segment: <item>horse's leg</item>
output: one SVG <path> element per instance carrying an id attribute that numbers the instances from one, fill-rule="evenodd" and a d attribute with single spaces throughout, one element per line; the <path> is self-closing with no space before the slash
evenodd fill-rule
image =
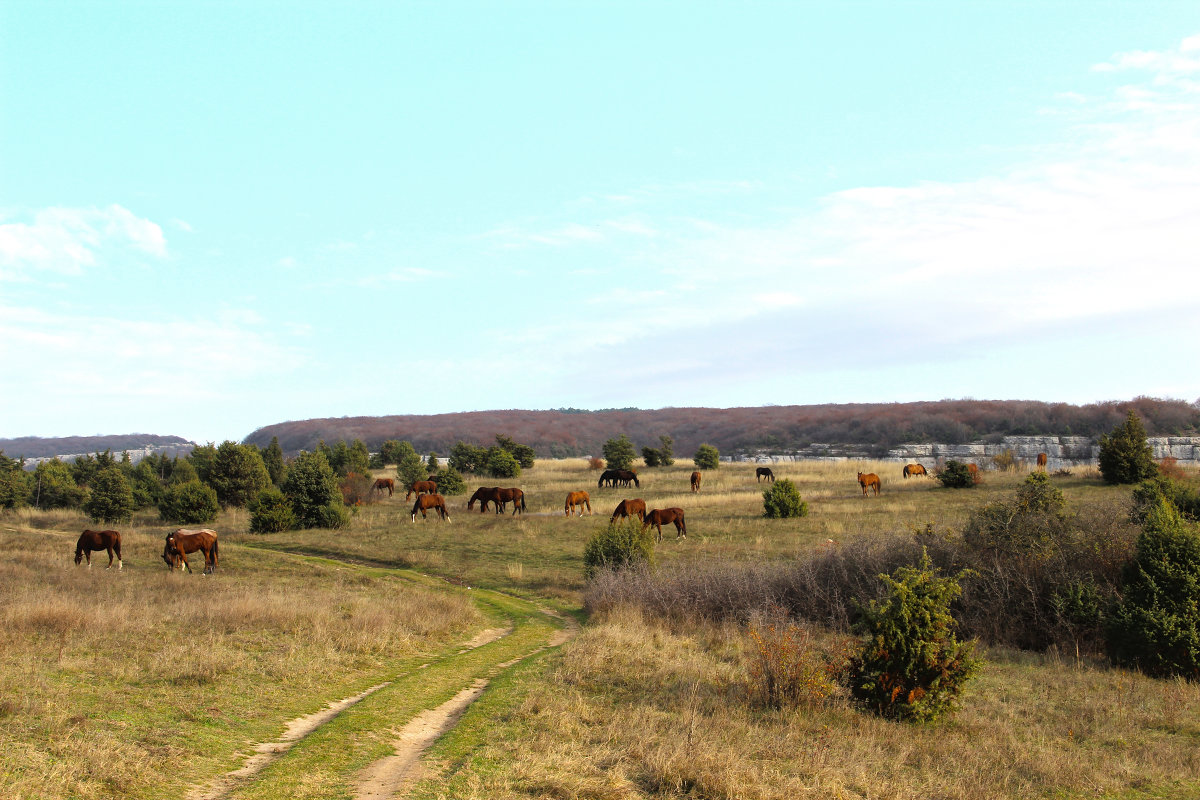
<path id="1" fill-rule="evenodd" d="M 112 564 L 114 555 L 113 550 L 111 546 L 106 548 L 109 557 L 109 561 L 106 569 L 111 569 Z"/>
<path id="2" fill-rule="evenodd" d="M 118 540 L 114 546 L 117 562 L 118 570 L 123 569 L 123 562 L 121 552 L 120 542 Z"/>

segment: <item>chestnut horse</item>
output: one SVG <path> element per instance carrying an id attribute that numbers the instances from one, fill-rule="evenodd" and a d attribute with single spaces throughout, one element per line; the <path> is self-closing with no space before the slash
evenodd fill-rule
<path id="1" fill-rule="evenodd" d="M 974 483 L 979 483 L 978 466 L 973 463 L 967 463 L 966 466 L 967 470 L 971 477 Z"/>
<path id="2" fill-rule="evenodd" d="M 74 563 L 78 566 L 86 555 L 87 567 L 91 566 L 90 556 L 92 551 L 107 550 L 109 561 L 107 568 L 111 568 L 115 552 L 118 569 L 122 569 L 123 565 L 121 553 L 121 537 L 119 532 L 114 530 L 95 531 L 91 530 L 84 530 L 78 540 L 74 558 Z"/>
<path id="3" fill-rule="evenodd" d="M 926 468 L 918 463 L 916 464 L 906 464 L 903 470 L 903 476 L 906 480 L 909 476 L 928 475 Z"/>
<path id="4" fill-rule="evenodd" d="M 381 492 L 386 489 L 390 497 L 394 494 L 395 482 L 392 478 L 380 478 L 375 480 L 374 484 L 372 488 Z"/>
<path id="5" fill-rule="evenodd" d="M 215 572 L 218 562 L 218 536 L 216 531 L 209 529 L 181 529 L 167 535 L 162 557 L 172 572 L 181 563 L 183 571 L 192 571 L 186 558 L 186 554 L 201 551 L 205 560 L 204 574 Z"/>
<path id="6" fill-rule="evenodd" d="M 422 494 L 418 495 L 411 511 L 412 520 L 415 524 L 417 511 L 420 511 L 423 519 L 427 519 L 427 510 L 432 509 L 436 511 L 442 520 L 447 522 L 451 521 L 442 495 L 435 493 L 431 494 Z"/>
<path id="7" fill-rule="evenodd" d="M 523 489 L 517 488 L 499 488 L 497 491 L 497 511 L 498 513 L 504 509 L 509 501 L 514 503 L 514 509 L 512 513 L 514 515 L 519 511 L 523 513 L 526 509 Z"/>
<path id="8" fill-rule="evenodd" d="M 616 470 L 616 484 L 628 487 L 631 481 L 635 487 L 640 487 L 640 483 L 637 474 L 630 470 Z"/>
<path id="9" fill-rule="evenodd" d="M 636 515 L 640 521 L 644 521 L 646 510 L 646 505 L 644 500 L 639 498 L 633 499 L 624 499 L 618 504 L 612 515 L 610 523 L 614 522 L 619 518 L 624 518 Z"/>
<path id="10" fill-rule="evenodd" d="M 657 541 L 662 542 L 662 524 L 674 523 L 677 531 L 677 538 L 686 538 L 686 528 L 683 509 L 672 506 L 672 508 L 649 510 L 643 520 L 643 529 L 652 525 L 657 528 Z"/>
<path id="11" fill-rule="evenodd" d="M 858 481 L 862 487 L 863 497 L 867 496 L 868 488 L 873 488 L 876 496 L 879 494 L 881 483 L 880 478 L 874 473 L 865 473 L 858 472 Z"/>
<path id="12" fill-rule="evenodd" d="M 1036 462 L 1038 468 L 1044 471 L 1046 467 L 1047 463 L 1047 454 L 1043 452 L 1038 453 Z"/>
<path id="13" fill-rule="evenodd" d="M 691 489 L 694 493 L 700 491 L 701 479 L 701 473 L 698 471 L 692 471 L 690 478 Z"/>
<path id="14" fill-rule="evenodd" d="M 496 503 L 496 512 L 500 513 L 499 487 L 480 487 L 474 493 L 469 500 L 467 506 L 467 510 L 472 510 L 473 506 L 476 501 L 480 502 L 481 508 L 481 513 L 485 512 L 489 502 Z"/>
<path id="15" fill-rule="evenodd" d="M 564 504 L 565 515 L 570 516 L 578 507 L 578 516 L 582 517 L 585 506 L 589 514 L 593 513 L 590 506 L 590 499 L 589 494 L 585 491 L 579 491 L 577 492 L 569 492 L 566 497 L 565 506 Z"/>
<path id="16" fill-rule="evenodd" d="M 419 496 L 423 494 L 436 494 L 438 488 L 436 482 L 432 480 L 419 480 L 413 482 L 410 486 L 405 498 L 406 502 L 412 496 L 414 492 Z"/>

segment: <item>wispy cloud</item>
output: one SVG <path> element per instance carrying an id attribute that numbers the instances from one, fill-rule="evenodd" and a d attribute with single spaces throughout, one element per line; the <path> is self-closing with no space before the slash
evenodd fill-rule
<path id="1" fill-rule="evenodd" d="M 103 209 L 49 208 L 34 212 L 32 222 L 16 221 L 0 223 L 0 278 L 17 278 L 25 276 L 29 270 L 48 270 L 74 275 L 114 254 L 133 250 L 159 258 L 167 256 L 167 245 L 161 227 L 152 221 L 137 216 L 124 207 L 115 204 Z"/>

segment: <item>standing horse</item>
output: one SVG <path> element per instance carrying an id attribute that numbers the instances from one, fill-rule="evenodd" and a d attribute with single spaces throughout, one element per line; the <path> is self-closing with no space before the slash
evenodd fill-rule
<path id="1" fill-rule="evenodd" d="M 485 512 L 489 502 L 496 504 L 497 514 L 500 510 L 499 487 L 479 487 L 469 500 L 467 506 L 467 510 L 472 510 L 475 502 L 479 500 L 481 507 L 480 514 Z"/>
<path id="2" fill-rule="evenodd" d="M 205 560 L 204 574 L 215 572 L 218 562 L 218 536 L 216 531 L 209 529 L 181 529 L 167 535 L 162 557 L 172 572 L 182 563 L 182 571 L 192 571 L 186 558 L 186 554 L 201 551 Z"/>
<path id="3" fill-rule="evenodd" d="M 906 464 L 903 470 L 903 477 L 906 479 L 912 476 L 914 477 L 920 475 L 928 476 L 928 474 L 925 467 L 918 463 L 916 464 Z"/>
<path id="4" fill-rule="evenodd" d="M 881 482 L 879 476 L 874 473 L 865 473 L 858 472 L 858 482 L 862 488 L 863 496 L 867 496 L 868 488 L 873 488 L 875 495 L 878 496 L 880 490 Z"/>
<path id="5" fill-rule="evenodd" d="M 974 483 L 980 483 L 979 474 L 978 475 L 979 469 L 977 465 L 973 463 L 967 463 L 966 468 Z"/>
<path id="6" fill-rule="evenodd" d="M 414 492 L 419 496 L 423 494 L 436 494 L 438 488 L 436 482 L 431 480 L 419 480 L 413 482 L 410 486 L 405 498 L 406 502 L 412 496 Z"/>
<path id="7" fill-rule="evenodd" d="M 662 524 L 674 523 L 677 531 L 677 538 L 686 538 L 686 528 L 683 509 L 674 507 L 663 509 L 648 510 L 643 520 L 643 529 L 652 525 L 657 528 L 657 541 L 662 542 Z"/>
<path id="8" fill-rule="evenodd" d="M 617 479 L 618 470 L 612 469 L 606 469 L 601 474 L 599 478 L 597 487 L 602 489 L 605 485 L 614 486 Z"/>
<path id="9" fill-rule="evenodd" d="M 1047 463 L 1047 454 L 1043 452 L 1038 453 L 1036 460 L 1037 466 L 1040 470 L 1045 470 Z"/>
<path id="10" fill-rule="evenodd" d="M 700 490 L 701 482 L 701 472 L 697 471 L 692 471 L 690 478 L 690 483 L 692 492 L 695 493 Z"/>
<path id="11" fill-rule="evenodd" d="M 624 518 L 636 515 L 640 521 L 644 521 L 646 510 L 646 505 L 644 500 L 639 498 L 633 499 L 624 499 L 618 504 L 611 517 L 610 523 L 614 522 L 619 518 Z"/>
<path id="12" fill-rule="evenodd" d="M 636 473 L 630 470 L 616 470 L 616 482 L 628 488 L 630 482 L 632 482 L 635 486 L 640 488 L 640 483 Z"/>
<path id="13" fill-rule="evenodd" d="M 388 492 L 389 496 L 393 496 L 395 487 L 395 481 L 390 478 L 380 478 L 375 480 L 372 490 L 376 490 L 382 492 L 385 488 Z"/>
<path id="14" fill-rule="evenodd" d="M 411 511 L 412 520 L 415 524 L 417 511 L 420 511 L 423 519 L 427 519 L 427 510 L 432 509 L 436 511 L 442 520 L 447 522 L 451 522 L 445 503 L 445 501 L 442 495 L 434 493 L 435 494 L 422 494 L 418 495 Z"/>
<path id="15" fill-rule="evenodd" d="M 91 530 L 84 530 L 78 540 L 74 558 L 74 563 L 78 566 L 86 555 L 87 567 L 91 566 L 90 556 L 92 551 L 106 550 L 109 557 L 109 563 L 106 569 L 111 568 L 115 552 L 118 569 L 122 569 L 123 565 L 121 553 L 121 537 L 119 532 L 114 530 L 95 531 Z"/>
<path id="16" fill-rule="evenodd" d="M 499 488 L 498 495 L 497 508 L 498 512 L 504 509 L 509 501 L 514 503 L 514 509 L 512 513 L 514 515 L 519 511 L 523 513 L 526 509 L 523 489 L 517 488 Z"/>
<path id="17" fill-rule="evenodd" d="M 765 477 L 770 482 L 774 482 L 775 477 L 772 471 L 769 467 L 758 467 L 756 470 L 756 482 L 758 482 Z"/>
<path id="18" fill-rule="evenodd" d="M 593 513 L 590 506 L 590 499 L 589 494 L 585 491 L 579 491 L 577 492 L 568 492 L 564 507 L 566 516 L 570 516 L 578 507 L 578 515 L 582 517 L 585 506 L 589 514 Z"/>

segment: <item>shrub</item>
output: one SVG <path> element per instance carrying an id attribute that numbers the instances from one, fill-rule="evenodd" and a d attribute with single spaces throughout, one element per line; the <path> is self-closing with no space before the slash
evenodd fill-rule
<path id="1" fill-rule="evenodd" d="M 662 466 L 672 466 L 675 462 L 673 455 L 673 438 L 668 435 L 662 435 L 659 437 L 660 443 L 658 450 L 660 462 Z"/>
<path id="2" fill-rule="evenodd" d="M 1041 554 L 1059 540 L 1068 520 L 1064 511 L 1065 500 L 1061 492 L 1043 472 L 1034 472 L 1029 475 L 1018 489 L 1013 500 L 992 502 L 972 513 L 964 530 L 964 539 L 975 548 L 997 548 L 1020 554 L 1031 555 Z"/>
<path id="3" fill-rule="evenodd" d="M 303 528 L 340 527 L 348 522 L 349 517 L 344 508 L 336 477 L 323 453 L 300 453 L 289 466 L 282 491 L 290 501 L 299 526 Z M 331 526 L 330 522 L 340 523 Z"/>
<path id="4" fill-rule="evenodd" d="M 397 465 L 396 469 L 399 482 L 407 489 L 415 481 L 426 480 L 428 473 L 428 469 L 424 460 L 416 451 L 404 453 Z"/>
<path id="5" fill-rule="evenodd" d="M 1165 500 L 1171 504 L 1184 516 L 1193 520 L 1200 520 L 1200 492 L 1195 487 L 1163 475 L 1143 482 L 1134 488 L 1132 493 L 1133 505 L 1131 516 L 1134 521 L 1143 523 L 1150 509 L 1158 504 L 1159 500 Z"/>
<path id="6" fill-rule="evenodd" d="M 72 508 L 79 507 L 84 501 L 86 494 L 76 483 L 70 467 L 57 458 L 39 463 L 29 479 L 30 483 L 29 500 L 36 507 L 41 509 Z"/>
<path id="7" fill-rule="evenodd" d="M 709 444 L 700 444 L 694 455 L 693 462 L 697 469 L 715 469 L 719 468 L 719 452 L 717 448 Z"/>
<path id="8" fill-rule="evenodd" d="M 281 485 L 285 474 L 285 462 L 282 450 L 277 436 L 273 436 L 268 446 L 261 451 L 262 460 L 272 483 L 277 487 Z"/>
<path id="9" fill-rule="evenodd" d="M 604 469 L 604 460 L 595 456 L 588 457 L 588 466 L 589 470 L 600 470 Z"/>
<path id="10" fill-rule="evenodd" d="M 27 476 L 24 470 L 22 462 L 9 458 L 0 449 L 0 508 L 15 508 L 24 505 L 29 489 Z"/>
<path id="11" fill-rule="evenodd" d="M 624 433 L 618 437 L 608 439 L 603 446 L 603 450 L 607 469 L 630 469 L 636 456 L 635 447 Z"/>
<path id="12" fill-rule="evenodd" d="M 462 474 L 474 474 L 481 475 L 486 472 L 488 453 L 486 449 L 459 441 L 451 448 L 448 465 Z"/>
<path id="13" fill-rule="evenodd" d="M 511 437 L 500 434 L 495 435 L 497 446 L 511 454 L 522 469 L 532 469 L 535 463 L 535 452 L 532 447 L 515 442 Z"/>
<path id="14" fill-rule="evenodd" d="M 437 485 L 439 493 L 445 496 L 465 494 L 467 490 L 467 485 L 461 474 L 451 466 L 438 471 L 433 477 Z"/>
<path id="15" fill-rule="evenodd" d="M 1159 474 L 1165 477 L 1180 481 L 1186 480 L 1188 474 L 1179 466 L 1177 458 L 1168 456 L 1161 459 L 1157 462 Z"/>
<path id="16" fill-rule="evenodd" d="M 611 523 L 595 534 L 586 544 L 584 554 L 584 577 L 589 580 L 602 571 L 622 569 L 641 566 L 654 566 L 654 543 L 652 533 L 636 517 L 632 517 Z"/>
<path id="17" fill-rule="evenodd" d="M 791 480 L 787 479 L 779 479 L 768 488 L 763 490 L 764 514 L 767 518 L 784 518 L 803 517 L 807 515 L 808 509 L 807 503 L 801 499 L 800 493 Z"/>
<path id="18" fill-rule="evenodd" d="M 520 476 L 521 466 L 517 459 L 509 452 L 499 447 L 489 448 L 489 454 L 487 462 L 487 472 L 491 477 L 502 478 L 516 478 Z"/>
<path id="19" fill-rule="evenodd" d="M 132 490 L 127 479 L 119 467 L 114 465 L 100 470 L 93 479 L 91 493 L 83 507 L 93 521 L 107 524 L 125 521 L 130 519 L 135 506 Z"/>
<path id="20" fill-rule="evenodd" d="M 278 488 L 271 487 L 262 491 L 251 506 L 250 529 L 252 533 L 271 533 L 289 530 L 297 527 L 297 520 L 292 508 L 292 504 Z"/>
<path id="21" fill-rule="evenodd" d="M 997 470 L 1006 471 L 1011 471 L 1017 468 L 1017 459 L 1011 449 L 1006 449 L 992 457 L 993 463 Z"/>
<path id="22" fill-rule="evenodd" d="M 642 455 L 645 466 L 649 468 L 661 466 L 662 461 L 661 451 L 648 447 L 642 447 Z"/>
<path id="23" fill-rule="evenodd" d="M 935 477 L 947 488 L 968 488 L 974 486 L 976 482 L 976 476 L 971 473 L 966 463 L 955 460 L 949 460 L 943 468 L 935 473 Z"/>
<path id="24" fill-rule="evenodd" d="M 1124 423 L 1116 427 L 1108 434 L 1100 436 L 1098 461 L 1102 479 L 1111 484 L 1132 484 L 1158 476 L 1158 468 L 1153 459 L 1153 452 L 1147 441 L 1145 431 L 1140 418 L 1134 411 L 1130 410 Z"/>
<path id="25" fill-rule="evenodd" d="M 227 440 L 217 448 L 216 453 L 209 465 L 205 482 L 213 488 L 222 507 L 244 507 L 272 482 L 260 452 L 254 445 L 241 445 Z"/>
<path id="26" fill-rule="evenodd" d="M 784 611 L 776 607 L 755 616 L 747 627 L 752 646 L 748 668 L 747 693 L 755 704 L 769 708 L 779 708 L 817 705 L 838 691 L 836 678 L 844 664 L 845 656 L 829 654 L 818 650 L 809 629 L 789 619 Z"/>
<path id="27" fill-rule="evenodd" d="M 955 624 L 949 605 L 960 593 L 959 578 L 937 577 L 927 554 L 923 554 L 919 566 L 898 568 L 894 576 L 880 575 L 889 589 L 884 599 L 860 608 L 862 616 L 855 628 L 866 636 L 860 655 L 851 659 L 847 677 L 851 694 L 881 716 L 908 721 L 930 721 L 950 712 L 966 683 L 979 670 L 979 661 L 973 656 L 974 642 L 959 643 L 952 632 Z"/>
<path id="28" fill-rule="evenodd" d="M 1184 520 L 1176 508 L 1163 498 L 1147 514 L 1134 557 L 1124 570 L 1121 601 L 1110 618 L 1107 630 L 1109 653 L 1114 663 L 1137 668 L 1152 676 L 1165 677 L 1178 675 L 1194 681 L 1200 679 L 1200 534 L 1194 525 Z"/>
<path id="29" fill-rule="evenodd" d="M 350 472 L 338 482 L 344 504 L 348 506 L 359 506 L 373 503 L 378 498 L 373 490 L 374 482 L 370 477 L 356 472 Z"/>
<path id="30" fill-rule="evenodd" d="M 203 524 L 215 520 L 219 511 L 219 503 L 215 490 L 197 479 L 172 485 L 166 489 L 159 504 L 159 517 L 164 521 L 176 524 Z"/>

